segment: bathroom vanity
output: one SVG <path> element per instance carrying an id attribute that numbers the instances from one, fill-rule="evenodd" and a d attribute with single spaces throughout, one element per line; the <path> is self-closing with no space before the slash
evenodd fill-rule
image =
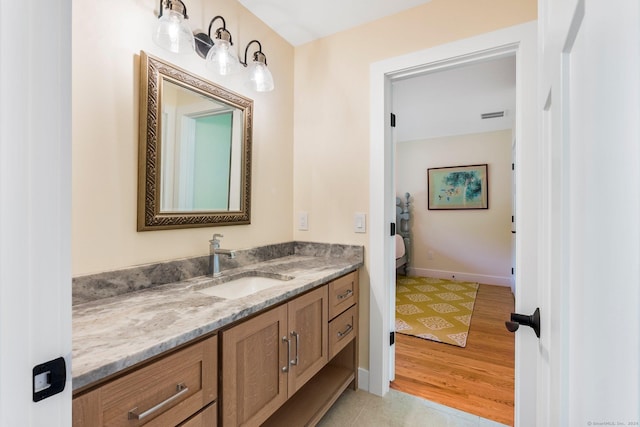
<path id="1" fill-rule="evenodd" d="M 221 413 L 222 425 L 228 426 L 265 424 L 274 426 L 315 425 L 342 392 L 350 385 L 357 388 L 357 312 L 358 276 L 357 271 L 344 276 L 240 324 L 222 333 L 222 367 L 221 375 L 223 402 Z M 351 299 L 351 313 L 341 318 L 328 319 L 329 307 L 339 306 L 347 298 Z M 351 292 L 338 295 L 334 289 L 347 282 Z"/>
<path id="2" fill-rule="evenodd" d="M 73 404 L 73 426 L 128 425 L 170 426 L 315 425 L 347 387 L 357 388 L 358 341 L 358 269 L 362 264 L 362 248 L 335 245 L 294 244 L 290 254 L 225 270 L 221 279 L 201 276 L 74 305 Z M 233 280 L 248 277 L 280 279 L 252 293 L 222 298 L 208 291 L 210 287 L 235 285 Z"/>

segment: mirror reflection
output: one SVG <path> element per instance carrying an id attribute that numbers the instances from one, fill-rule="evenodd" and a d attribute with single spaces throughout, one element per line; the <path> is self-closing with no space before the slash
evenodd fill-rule
<path id="1" fill-rule="evenodd" d="M 162 127 L 161 208 L 161 212 L 222 211 L 240 210 L 240 179 L 242 147 L 242 111 L 203 95 L 189 90 L 163 78 L 162 87 Z"/>
<path id="2" fill-rule="evenodd" d="M 250 194 L 252 115 L 253 101 L 141 51 L 140 124 L 138 221 L 138 231 L 161 229 L 250 223 Z"/>

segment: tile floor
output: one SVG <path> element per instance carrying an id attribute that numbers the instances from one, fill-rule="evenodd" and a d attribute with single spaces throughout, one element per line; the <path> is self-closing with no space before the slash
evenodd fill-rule
<path id="1" fill-rule="evenodd" d="M 355 391 L 347 389 L 321 421 L 317 427 L 337 427 L 348 426 L 371 427 L 411 427 L 415 426 L 434 427 L 505 427 L 502 424 L 397 391 L 392 390 L 383 398 L 373 395 L 361 390 Z"/>

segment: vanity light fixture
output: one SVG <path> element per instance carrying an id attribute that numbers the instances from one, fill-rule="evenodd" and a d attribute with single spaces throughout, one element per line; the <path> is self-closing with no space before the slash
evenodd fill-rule
<path id="1" fill-rule="evenodd" d="M 159 0 L 159 19 L 153 34 L 153 39 L 156 44 L 174 53 L 188 53 L 195 50 L 199 56 L 205 59 L 207 67 L 219 76 L 231 75 L 240 69 L 240 64 L 248 68 L 247 84 L 253 90 L 259 92 L 268 92 L 274 89 L 273 77 L 267 66 L 267 60 L 262 50 L 261 42 L 254 39 L 247 44 L 244 54 L 244 61 L 240 60 L 233 47 L 232 36 L 226 28 L 226 21 L 222 16 L 218 15 L 211 19 L 207 33 L 201 32 L 194 35 L 184 21 L 188 18 L 186 6 L 182 0 Z M 258 45 L 257 50 L 253 51 L 251 64 L 247 60 L 249 49 L 254 43 Z M 213 39 L 211 33 L 214 22 L 218 20 L 222 21 L 222 26 L 216 29 Z"/>
<path id="2" fill-rule="evenodd" d="M 239 70 L 239 59 L 233 48 L 232 36 L 226 28 L 226 23 L 223 17 L 218 15 L 213 18 L 210 22 L 207 34 L 203 33 L 199 33 L 195 35 L 196 45 L 196 51 L 201 58 L 205 58 L 207 66 L 219 75 L 227 75 L 235 73 Z M 211 37 L 211 31 L 213 23 L 218 19 L 222 20 L 222 26 L 215 31 L 215 41 Z"/>
<path id="3" fill-rule="evenodd" d="M 274 90 L 274 83 L 272 75 L 267 66 L 267 62 L 266 57 L 263 53 L 261 43 L 257 40 L 253 40 L 248 43 L 245 49 L 244 62 L 240 61 L 240 62 L 244 67 L 248 67 L 249 74 L 248 79 L 248 85 L 254 90 L 258 92 L 268 92 Z M 258 43 L 258 50 L 253 53 L 253 60 L 251 64 L 247 64 L 247 58 L 249 47 L 254 43 Z"/>
<path id="4" fill-rule="evenodd" d="M 153 33 L 153 40 L 156 44 L 165 49 L 177 54 L 189 53 L 194 50 L 194 39 L 191 31 L 184 21 L 188 18 L 186 5 L 180 0 L 159 0 L 159 9 L 158 22 Z M 162 13 L 165 8 L 168 9 L 166 13 Z"/>

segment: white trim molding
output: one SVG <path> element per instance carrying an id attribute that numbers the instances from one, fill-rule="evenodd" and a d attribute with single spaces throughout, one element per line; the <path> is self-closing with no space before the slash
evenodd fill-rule
<path id="1" fill-rule="evenodd" d="M 470 273 L 428 269 L 416 268 L 409 268 L 408 273 L 412 276 L 429 277 L 441 279 L 448 279 L 452 280 L 477 282 L 481 284 L 495 285 L 498 286 L 511 287 L 512 278 L 505 276 L 494 276 Z"/>
<path id="2" fill-rule="evenodd" d="M 367 370 L 362 368 L 358 368 L 358 389 L 369 392 L 369 371 Z"/>

